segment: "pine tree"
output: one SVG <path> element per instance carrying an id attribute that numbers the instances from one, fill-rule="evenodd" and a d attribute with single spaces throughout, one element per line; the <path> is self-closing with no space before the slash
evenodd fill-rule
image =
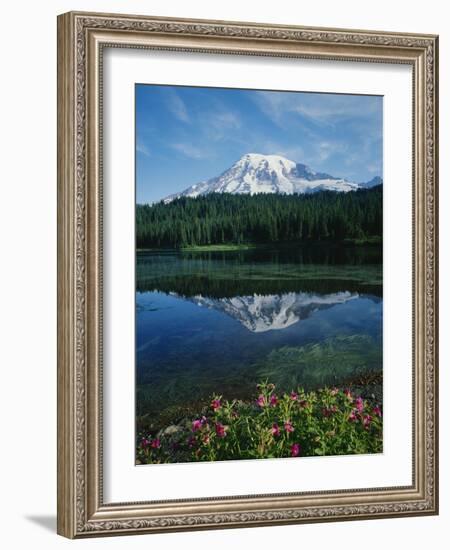
<path id="1" fill-rule="evenodd" d="M 355 239 L 382 235 L 382 185 L 372 188 L 343 194 L 325 191 L 309 195 L 291 195 L 263 194 L 251 196 L 247 195 L 215 194 L 194 198 L 183 197 L 166 204 L 162 202 L 152 205 L 136 205 L 136 244 L 138 248 L 165 247 L 175 248 L 194 245 L 237 243 L 276 243 L 294 241 L 305 241 Z"/>

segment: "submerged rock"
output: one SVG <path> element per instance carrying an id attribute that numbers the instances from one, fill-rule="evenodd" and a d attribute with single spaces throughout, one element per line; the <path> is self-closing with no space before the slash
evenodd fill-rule
<path id="1" fill-rule="evenodd" d="M 163 429 L 158 432 L 158 437 L 165 436 L 172 436 L 179 433 L 183 431 L 184 429 L 182 425 L 177 425 L 173 424 Z"/>

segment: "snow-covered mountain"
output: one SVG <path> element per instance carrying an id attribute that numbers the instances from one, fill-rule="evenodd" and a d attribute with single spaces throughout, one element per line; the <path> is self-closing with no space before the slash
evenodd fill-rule
<path id="1" fill-rule="evenodd" d="M 190 197 L 195 197 L 212 193 L 248 194 L 252 195 L 260 193 L 299 194 L 311 193 L 324 190 L 347 192 L 371 185 L 356 183 L 324 173 L 314 171 L 306 165 L 297 163 L 279 155 L 266 155 L 254 153 L 248 153 L 240 158 L 237 162 L 219 176 L 196 184 L 179 193 L 168 196 L 164 201 L 168 203 L 175 199 L 183 196 Z"/>
<path id="2" fill-rule="evenodd" d="M 249 330 L 256 333 L 264 332 L 272 330 L 282 330 L 308 317 L 316 311 L 329 308 L 335 305 L 340 304 L 359 297 L 359 293 L 344 291 L 322 295 L 306 292 L 297 293 L 291 292 L 279 295 L 265 295 L 239 296 L 231 298 L 216 299 L 198 295 L 188 299 L 199 306 L 220 311 L 237 320 Z"/>

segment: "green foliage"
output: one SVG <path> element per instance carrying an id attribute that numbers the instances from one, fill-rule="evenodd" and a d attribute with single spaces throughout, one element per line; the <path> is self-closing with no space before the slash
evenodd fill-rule
<path id="1" fill-rule="evenodd" d="M 200 411 L 205 400 L 213 393 L 219 391 L 227 399 L 238 399 L 247 401 L 253 393 L 256 381 L 268 379 L 275 383 L 280 392 L 300 386 L 308 391 L 334 385 L 339 387 L 348 386 L 359 391 L 365 397 L 375 394 L 382 401 L 382 346 L 378 339 L 365 334 L 351 334 L 327 338 L 321 341 L 295 346 L 277 346 L 255 362 L 247 361 L 244 369 L 225 355 L 206 362 L 200 374 L 197 365 L 184 364 L 183 368 L 177 368 L 182 360 L 174 349 L 172 361 L 166 362 L 164 370 L 157 372 L 151 370 L 149 374 L 139 373 L 136 396 L 136 410 L 138 431 L 144 428 L 155 433 L 161 428 Z M 199 348 L 196 342 L 185 342 L 184 353 L 191 353 Z"/>
<path id="2" fill-rule="evenodd" d="M 266 382 L 258 385 L 258 394 L 254 402 L 230 401 L 216 395 L 200 416 L 182 424 L 171 426 L 154 437 L 141 432 L 137 442 L 137 464 L 173 462 L 206 461 L 307 456 L 376 453 L 382 452 L 382 429 L 381 408 L 359 397 L 353 396 L 349 390 L 343 391 L 336 388 L 329 388 L 308 392 L 301 389 L 280 395 L 276 394 L 274 385 Z"/>
<path id="3" fill-rule="evenodd" d="M 138 248 L 181 248 L 216 244 L 274 243 L 294 241 L 304 242 L 323 240 L 340 241 L 348 238 L 358 242 L 382 235 L 382 185 L 369 189 L 362 189 L 354 192 L 340 193 L 325 191 L 307 195 L 258 194 L 253 196 L 212 193 L 208 195 L 195 198 L 182 197 L 166 205 L 162 202 L 152 205 L 136 205 L 136 244 Z"/>

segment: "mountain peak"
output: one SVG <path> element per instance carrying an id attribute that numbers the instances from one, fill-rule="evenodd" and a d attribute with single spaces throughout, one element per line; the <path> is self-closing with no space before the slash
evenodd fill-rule
<path id="1" fill-rule="evenodd" d="M 245 162 L 250 163 L 254 165 L 260 164 L 262 162 L 267 162 L 270 164 L 276 163 L 289 165 L 291 164 L 295 164 L 294 162 L 280 155 L 272 154 L 251 153 L 247 153 L 240 158 L 235 164 Z"/>
<path id="2" fill-rule="evenodd" d="M 381 185 L 383 183 L 383 179 L 379 176 L 375 176 L 370 180 L 366 182 L 361 184 L 364 187 L 368 188 L 373 187 L 377 185 Z"/>
<path id="3" fill-rule="evenodd" d="M 295 194 L 312 193 L 323 190 L 328 190 L 340 192 L 348 192 L 362 187 L 362 185 L 323 173 L 313 171 L 310 167 L 305 164 L 295 162 L 280 155 L 255 153 L 246 153 L 229 168 L 219 176 L 196 184 L 179 193 L 167 197 L 164 202 L 168 203 L 177 198 L 184 197 L 195 197 L 212 193 L 248 194 L 252 195 L 262 193 Z"/>

